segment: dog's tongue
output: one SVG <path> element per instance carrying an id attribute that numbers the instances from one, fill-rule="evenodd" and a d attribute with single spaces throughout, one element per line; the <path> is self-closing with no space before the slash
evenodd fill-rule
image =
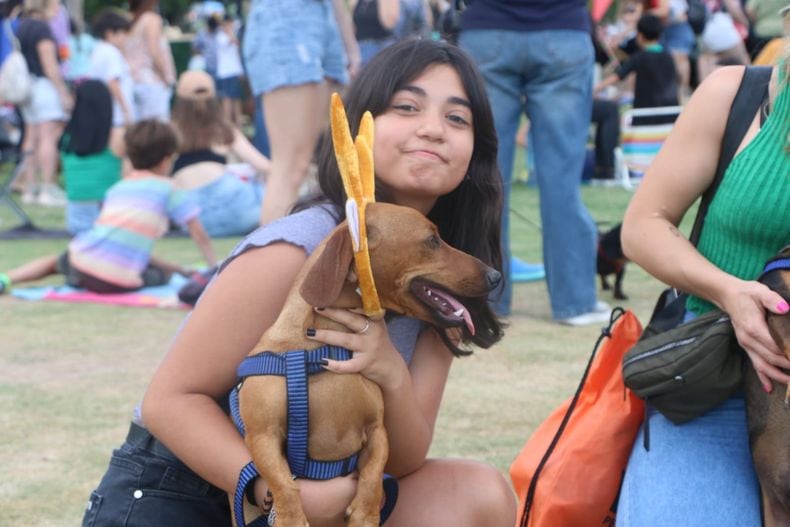
<path id="1" fill-rule="evenodd" d="M 468 311 L 460 302 L 450 295 L 442 291 L 432 288 L 431 290 L 432 294 L 439 297 L 444 301 L 451 306 L 454 315 L 462 317 L 465 324 L 470 334 L 475 336 L 475 327 L 471 317 Z"/>

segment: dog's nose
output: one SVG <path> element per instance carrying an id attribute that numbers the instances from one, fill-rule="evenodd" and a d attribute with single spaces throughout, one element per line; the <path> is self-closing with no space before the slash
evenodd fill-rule
<path id="1" fill-rule="evenodd" d="M 490 290 L 491 290 L 498 286 L 501 281 L 502 277 L 501 273 L 494 269 L 489 269 L 486 273 L 486 280 Z"/>

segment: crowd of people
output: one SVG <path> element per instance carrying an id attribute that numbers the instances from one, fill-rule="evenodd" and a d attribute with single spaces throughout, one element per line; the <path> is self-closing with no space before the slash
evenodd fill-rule
<path id="1" fill-rule="evenodd" d="M 596 176 L 613 178 L 619 114 L 623 107 L 685 106 L 665 147 L 640 184 L 622 226 L 625 252 L 656 277 L 693 294 L 687 307 L 689 319 L 717 306 L 731 315 L 737 335 L 765 383 L 788 380 L 780 368 L 790 367 L 768 336 L 764 312 L 788 312 L 788 305 L 754 281 L 757 266 L 790 239 L 788 196 L 790 99 L 788 53 L 775 45 L 789 25 L 786 0 L 706 0 L 702 26 L 687 0 L 621 0 L 607 23 L 594 22 L 584 0 L 474 0 L 461 13 L 458 2 L 406 0 L 253 0 L 243 22 L 218 11 L 203 18 L 188 70 L 178 76 L 156 0 L 129 0 L 129 11 L 102 8 L 86 30 L 78 20 L 70 36 L 59 38 L 65 10 L 57 0 L 28 0 L 9 16 L 34 81 L 29 99 L 19 106 L 25 125 L 20 189 L 23 202 L 66 207 L 66 226 L 75 236 L 66 251 L 0 274 L 0 293 L 15 284 L 62 272 L 68 283 L 105 293 L 132 290 L 193 270 L 153 257 L 153 243 L 174 223 L 188 230 L 209 266 L 217 263 L 210 238 L 220 236 L 246 237 L 227 259 L 178 333 L 136 412 L 129 434 L 91 498 L 84 524 L 103 524 L 133 513 L 145 518 L 178 515 L 196 525 L 229 523 L 228 495 L 251 455 L 227 416 L 224 399 L 236 383 L 236 367 L 278 313 L 299 269 L 321 239 L 345 216 L 342 186 L 326 130 L 330 92 L 343 92 L 353 132 L 366 109 L 374 115 L 377 198 L 416 208 L 436 224 L 443 240 L 504 272 L 504 280 L 481 324 L 501 336 L 501 319 L 511 314 L 514 278 L 524 264 L 510 253 L 510 197 L 518 130 L 528 121 L 527 145 L 540 198 L 543 261 L 553 320 L 574 327 L 608 322 L 611 308 L 597 298 L 595 276 L 598 230 L 582 199 L 581 186 L 591 122 L 596 124 Z M 355 332 L 353 369 L 382 386 L 391 452 L 387 471 L 400 480 L 400 500 L 386 525 L 513 525 L 517 509 L 507 482 L 492 467 L 468 461 L 426 458 L 452 356 L 440 331 L 399 316 L 365 323 L 363 332 L 352 329 L 360 314 L 341 312 L 328 314 Z M 725 525 L 734 516 L 751 525 L 759 509 L 745 444 L 693 443 L 702 435 L 744 434 L 742 399 L 726 406 L 727 421 L 699 418 L 690 433 L 647 416 L 668 447 L 660 452 L 691 451 L 683 465 L 705 474 L 710 464 L 725 467 L 734 455 L 745 459 L 739 472 L 730 475 L 740 499 L 730 500 L 721 492 L 704 503 L 693 490 L 706 484 L 668 469 L 672 462 L 653 463 L 635 446 L 623 491 L 624 525 L 652 525 L 657 514 L 676 508 L 679 524 L 708 523 L 715 513 Z M 698 250 L 691 246 L 675 230 L 686 210 L 714 177 L 726 115 L 747 63 L 774 65 L 770 95 L 743 144 L 744 156 L 735 157 L 712 208 Z M 355 486 L 351 476 L 320 482 L 299 481 L 310 525 L 341 525 Z M 126 498 L 171 473 L 198 484 L 131 509 Z M 248 93 L 262 119 L 253 125 L 265 138 L 266 149 L 245 135 L 244 102 Z M 728 231 L 740 202 L 747 197 L 761 215 Z M 246 495 L 255 505 L 267 502 L 267 482 L 257 478 Z M 129 477 L 123 466 L 139 466 L 147 481 Z M 323 331 L 314 337 L 332 345 L 338 335 Z M 313 171 L 318 190 L 302 195 Z M 658 502 L 643 488 L 666 490 Z M 66 191 L 56 184 L 60 166 Z M 398 365 L 382 372 L 376 362 Z M 752 236 L 770 225 L 771 235 Z M 690 489 L 676 492 L 680 479 Z"/>

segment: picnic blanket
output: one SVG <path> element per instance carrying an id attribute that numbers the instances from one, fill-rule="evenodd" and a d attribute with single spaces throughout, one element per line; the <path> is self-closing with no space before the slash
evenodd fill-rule
<path id="1" fill-rule="evenodd" d="M 75 303 L 87 303 L 106 304 L 133 307 L 191 309 L 191 306 L 180 301 L 178 297 L 178 291 L 189 279 L 178 274 L 174 274 L 169 283 L 163 286 L 147 287 L 133 292 L 113 294 L 101 294 L 78 288 L 74 288 L 67 285 L 18 288 L 13 288 L 9 293 L 16 298 L 33 301 L 55 301 Z"/>

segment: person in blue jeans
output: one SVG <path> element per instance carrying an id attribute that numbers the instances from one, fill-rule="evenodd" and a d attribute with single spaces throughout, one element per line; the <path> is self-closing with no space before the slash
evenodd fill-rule
<path id="1" fill-rule="evenodd" d="M 525 111 L 531 123 L 537 183 L 540 195 L 544 262 L 553 318 L 570 326 L 604 322 L 609 319 L 610 307 L 596 300 L 595 265 L 597 234 L 595 225 L 581 199 L 580 184 L 592 104 L 593 47 L 589 31 L 589 15 L 585 0 L 476 0 L 464 11 L 458 44 L 475 59 L 484 77 L 493 111 L 499 143 L 498 161 L 505 189 L 502 239 L 506 281 L 496 309 L 500 315 L 509 315 L 512 302 L 512 284 L 508 218 L 515 138 L 521 115 Z"/>

